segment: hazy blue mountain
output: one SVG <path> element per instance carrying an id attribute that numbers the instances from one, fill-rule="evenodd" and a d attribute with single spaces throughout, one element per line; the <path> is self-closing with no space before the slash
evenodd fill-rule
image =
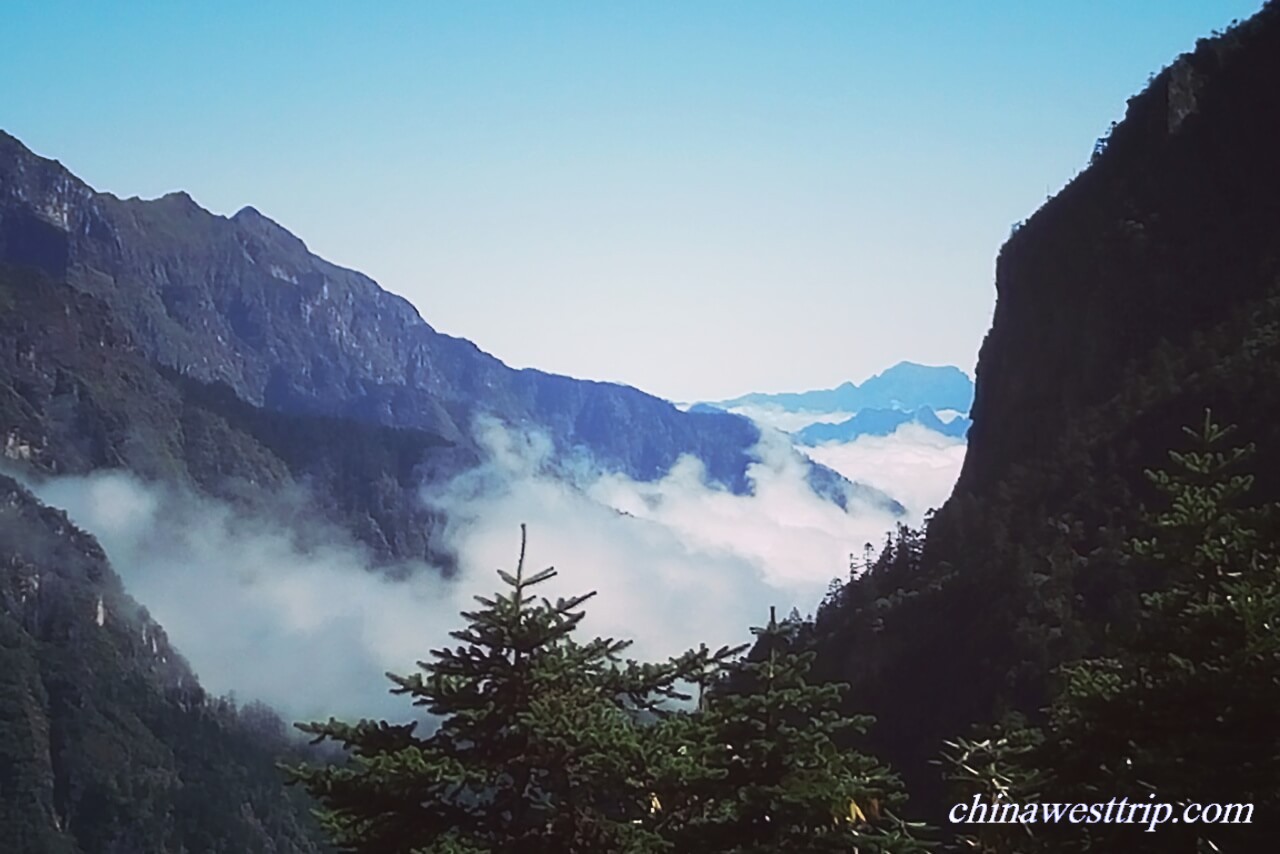
<path id="1" fill-rule="evenodd" d="M 710 479 L 739 493 L 750 489 L 746 474 L 759 433 L 754 423 L 723 413 L 685 413 L 663 400 L 630 387 L 510 368 L 468 341 L 436 332 L 409 303 L 358 272 L 338 267 L 309 252 L 301 240 L 251 206 L 228 218 L 210 213 L 182 192 L 145 202 L 96 192 L 57 162 L 37 156 L 12 137 L 0 131 L 0 263 L 32 268 L 101 302 L 129 344 L 145 360 L 194 382 L 223 384 L 248 405 L 298 416 L 325 416 L 426 432 L 458 447 L 460 457 L 477 453 L 469 428 L 477 415 L 490 415 L 509 425 L 546 432 L 560 460 L 581 460 L 645 481 L 663 476 L 683 453 L 702 459 Z M 828 471 L 814 476 L 825 488 L 844 479 Z"/>
<path id="2" fill-rule="evenodd" d="M 733 414 L 727 412 L 727 410 L 718 405 L 700 402 L 687 407 L 686 412 L 694 414 L 711 414 L 715 415 L 724 414 Z"/>
<path id="3" fill-rule="evenodd" d="M 769 406 L 792 412 L 856 412 L 866 408 L 889 409 L 912 411 L 926 406 L 936 410 L 954 410 L 968 414 L 973 401 L 974 385 L 969 376 L 955 366 L 929 366 L 903 361 L 859 384 L 847 382 L 835 388 L 794 393 L 753 393 L 712 404 L 725 409 L 746 406 Z"/>
<path id="4" fill-rule="evenodd" d="M 968 418 L 960 416 L 949 422 L 943 422 L 931 407 L 923 406 L 913 411 L 896 409 L 866 408 L 858 411 L 853 417 L 839 423 L 815 423 L 793 434 L 803 445 L 816 445 L 833 441 L 845 442 L 854 440 L 860 436 L 888 436 L 905 424 L 917 424 L 946 436 L 961 438 L 965 436 L 971 424 Z"/>

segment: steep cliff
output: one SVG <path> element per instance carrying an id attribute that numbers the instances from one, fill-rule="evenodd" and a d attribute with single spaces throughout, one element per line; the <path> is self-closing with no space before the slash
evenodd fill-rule
<path id="1" fill-rule="evenodd" d="M 1201 40 L 1195 51 L 1181 56 L 1130 101 L 1125 119 L 1100 143 L 1090 167 L 1016 230 L 999 254 L 996 278 L 997 301 L 993 324 L 980 355 L 969 452 L 956 494 L 990 495 L 1013 466 L 1047 458 L 1077 413 L 1115 398 L 1127 381 L 1124 367 L 1148 356 L 1161 342 L 1177 348 L 1274 288 L 1280 268 L 1280 161 L 1275 152 L 1280 133 L 1280 11 L 1273 3 L 1250 21 L 1221 37 Z"/>
<path id="2" fill-rule="evenodd" d="M 1252 19 L 1177 59 L 1130 102 L 1126 116 L 1100 144 L 1089 167 L 1014 233 L 999 255 L 996 312 L 978 364 L 968 455 L 954 494 L 929 525 L 925 539 L 906 531 L 891 542 L 874 569 L 825 602 L 812 635 L 823 673 L 853 683 L 852 706 L 879 716 L 874 745 L 908 774 L 913 790 L 934 808 L 940 806 L 937 770 L 928 764 L 947 739 L 1013 709 L 1036 716 L 1052 691 L 1055 665 L 1105 650 L 1133 624 L 1138 594 L 1163 581 L 1133 573 L 1120 550 L 1145 506 L 1157 501 L 1143 473 L 1185 442 L 1182 425 L 1201 423 L 1206 407 L 1221 421 L 1237 425 L 1236 439 L 1257 445 L 1255 498 L 1263 502 L 1280 496 L 1280 203 L 1280 5 L 1271 3 Z"/>

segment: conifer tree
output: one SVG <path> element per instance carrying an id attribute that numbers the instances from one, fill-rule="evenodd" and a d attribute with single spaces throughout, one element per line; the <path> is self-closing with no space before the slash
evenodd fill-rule
<path id="1" fill-rule="evenodd" d="M 1051 708 L 1042 732 L 1014 732 L 994 741 L 954 743 L 951 774 L 972 792 L 988 792 L 1002 780 L 1014 789 L 1013 800 L 1103 802 L 1126 797 L 1130 803 L 1164 802 L 1176 805 L 1220 803 L 1253 804 L 1252 822 L 1223 825 L 1171 821 L 1152 834 L 1135 833 L 1133 824 L 1100 823 L 1032 833 L 988 830 L 977 839 L 1000 837 L 1001 846 L 977 850 L 1008 851 L 1176 850 L 1199 851 L 1234 850 L 1233 845 L 1273 841 L 1280 810 L 1280 554 L 1280 506 L 1245 506 L 1253 478 L 1237 470 L 1251 457 L 1254 447 L 1225 448 L 1231 429 L 1219 426 L 1208 412 L 1199 430 L 1186 429 L 1195 446 L 1187 452 L 1171 452 L 1171 469 L 1147 474 L 1169 506 L 1149 519 L 1150 533 L 1129 544 L 1130 561 L 1160 588 L 1144 598 L 1140 620 L 1124 647 L 1108 658 L 1081 661 L 1063 668 L 1064 689 Z M 987 765 L 972 761 L 974 755 L 986 755 Z"/>
<path id="2" fill-rule="evenodd" d="M 806 679 L 814 654 L 793 652 L 791 641 L 796 626 L 789 622 L 778 623 L 772 609 L 767 627 L 751 629 L 758 639 L 754 654 L 734 667 L 727 682 L 710 695 L 699 716 L 671 722 L 684 728 L 684 742 L 703 774 L 697 783 L 687 777 L 665 787 L 663 803 L 670 803 L 667 831 L 679 852 L 732 852 L 738 854 L 845 852 L 917 852 L 926 848 L 893 813 L 905 798 L 898 781 L 884 766 L 862 753 L 837 747 L 842 731 L 864 732 L 872 720 L 866 717 L 844 718 L 839 711 L 842 685 L 811 685 Z"/>
<path id="3" fill-rule="evenodd" d="M 399 692 L 440 723 L 429 737 L 416 734 L 417 725 L 367 721 L 351 724 L 336 721 L 298 725 L 318 741 L 331 740 L 350 750 L 352 760 L 339 766 L 291 768 L 293 775 L 323 806 L 322 818 L 336 845 L 343 851 L 385 854 L 575 854 L 589 852 L 646 852 L 671 850 L 652 822 L 655 811 L 654 778 L 680 779 L 692 770 L 661 742 L 651 738 L 639 719 L 664 716 L 668 701 L 687 697 L 677 689 L 680 682 L 702 682 L 736 650 L 695 650 L 656 666 L 621 660 L 629 641 L 597 638 L 581 644 L 573 636 L 592 593 L 553 602 L 535 599 L 533 590 L 556 575 L 551 568 L 526 576 L 524 526 L 515 574 L 498 570 L 507 590 L 492 597 L 476 597 L 481 608 L 463 614 L 467 626 L 451 633 L 458 646 L 432 651 L 432 660 L 419 663 L 421 672 L 406 677 L 389 674 Z"/>
<path id="4" fill-rule="evenodd" d="M 1192 450 L 1171 452 L 1171 469 L 1147 474 L 1169 506 L 1150 519 L 1152 533 L 1131 543 L 1132 560 L 1158 581 L 1160 591 L 1146 596 L 1133 639 L 1119 656 L 1066 668 L 1066 691 L 1052 710 L 1052 733 L 1042 759 L 1053 767 L 1058 788 L 1107 799 L 1116 795 L 1176 803 L 1240 802 L 1254 804 L 1255 822 L 1280 816 L 1280 577 L 1280 507 L 1246 505 L 1254 477 L 1238 471 L 1254 454 L 1253 446 L 1226 448 L 1232 429 L 1216 424 L 1208 411 L 1199 430 L 1184 428 L 1193 443 Z M 1239 829 L 1186 823 L 1161 829 L 1161 845 L 1245 839 Z M 1098 825 L 1096 836 L 1114 832 L 1114 826 Z"/>

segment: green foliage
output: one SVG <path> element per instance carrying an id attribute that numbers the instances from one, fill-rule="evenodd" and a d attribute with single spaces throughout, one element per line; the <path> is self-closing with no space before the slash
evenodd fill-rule
<path id="1" fill-rule="evenodd" d="M 126 596 L 96 543 L 69 524 L 65 514 L 43 507 L 14 481 L 0 476 L 0 841 L 0 850 L 38 854 L 205 852 L 212 854 L 317 854 L 319 833 L 302 792 L 286 790 L 277 761 L 301 752 L 286 740 L 282 723 L 263 708 L 237 709 L 232 702 L 208 698 L 158 627 Z"/>
<path id="2" fill-rule="evenodd" d="M 1149 532 L 1130 542 L 1129 558 L 1143 571 L 1165 578 L 1159 590 L 1143 597 L 1140 620 L 1133 633 L 1112 655 L 1075 662 L 1062 668 L 1063 686 L 1040 733 L 1025 730 L 1011 737 L 1035 744 L 1034 749 L 1001 752 L 978 780 L 953 771 L 961 765 L 952 755 L 953 778 L 967 785 L 967 793 L 990 794 L 992 780 L 1019 780 L 1019 796 L 1036 800 L 1103 802 L 1118 796 L 1180 804 L 1222 802 L 1255 804 L 1256 825 L 1228 827 L 1182 824 L 1161 828 L 1158 839 L 1133 837 L 1131 828 L 1107 824 L 1085 825 L 1069 838 L 1060 833 L 1042 842 L 1046 850 L 1105 850 L 1124 843 L 1131 850 L 1171 850 L 1176 846 L 1217 845 L 1270 838 L 1280 806 L 1280 612 L 1280 504 L 1244 505 L 1254 478 L 1238 470 L 1252 456 L 1252 447 L 1224 447 L 1233 429 L 1219 426 L 1207 412 L 1199 430 L 1187 430 L 1194 444 L 1190 450 L 1172 452 L 1170 469 L 1148 472 L 1149 479 L 1166 498 L 1167 508 L 1149 517 Z"/>
<path id="3" fill-rule="evenodd" d="M 556 576 L 553 568 L 525 575 L 523 527 L 521 552 L 515 573 L 498 572 L 508 591 L 477 599 L 480 609 L 463 613 L 467 627 L 451 633 L 460 645 L 432 651 L 432 660 L 420 662 L 421 672 L 406 677 L 390 675 L 400 692 L 440 722 L 427 737 L 416 735 L 417 726 L 365 721 L 352 725 L 335 720 L 299 726 L 318 739 L 339 742 L 352 752 L 352 761 L 343 766 L 295 768 L 293 775 L 325 805 L 325 825 L 343 850 L 362 852 L 639 852 L 667 850 L 666 842 L 645 821 L 652 808 L 654 774 L 663 763 L 641 728 L 641 717 L 666 715 L 669 701 L 687 697 L 676 688 L 679 681 L 704 681 L 734 650 L 692 651 L 661 664 L 642 664 L 620 658 L 630 642 L 601 638 L 579 643 L 572 635 L 585 614 L 578 608 L 595 594 L 551 601 L 534 597 L 533 590 Z"/>
<path id="4" fill-rule="evenodd" d="M 465 613 L 466 627 L 451 633 L 459 645 L 434 651 L 413 676 L 390 675 L 396 688 L 438 723 L 431 735 L 418 735 L 418 725 L 368 721 L 299 724 L 318 741 L 340 742 L 351 754 L 345 765 L 293 767 L 291 775 L 322 803 L 324 824 L 342 851 L 387 853 L 644 852 L 917 852 L 924 848 L 893 812 L 905 797 L 889 771 L 862 754 L 838 748 L 832 738 L 843 729 L 865 730 L 868 718 L 842 719 L 838 687 L 809 685 L 805 678 L 812 657 L 783 649 L 794 626 L 772 621 L 757 633 L 770 650 L 764 658 L 726 665 L 741 649 L 695 650 L 656 665 L 622 659 L 629 642 L 602 638 L 581 642 L 574 637 L 592 593 L 554 602 L 534 597 L 534 589 L 556 576 L 553 569 L 525 574 L 523 527 L 521 553 L 514 573 L 497 572 L 506 589 L 493 597 L 476 597 L 481 608 Z M 681 685 L 704 687 L 698 711 L 679 707 L 672 701 L 689 700 Z"/>
<path id="5" fill-rule="evenodd" d="M 846 732 L 865 733 L 872 721 L 867 716 L 845 717 L 840 714 L 842 686 L 811 684 L 807 678 L 814 654 L 795 652 L 791 647 L 797 625 L 790 620 L 779 624 L 771 611 L 769 625 L 751 630 L 758 637 L 753 657 L 734 665 L 723 688 L 712 692 L 701 713 L 679 723 L 694 730 L 692 760 L 703 767 L 702 780 L 661 787 L 667 825 L 679 851 L 760 854 L 767 852 L 919 852 L 927 849 L 914 835 L 920 830 L 909 826 L 894 814 L 906 798 L 896 777 L 870 756 L 837 746 L 837 739 Z"/>
<path id="6" fill-rule="evenodd" d="M 0 836 L 13 850 L 55 854 L 72 854 L 76 846 L 56 827 L 52 788 L 53 768 L 51 762 L 48 719 L 41 713 L 48 701 L 37 663 L 37 651 L 30 637 L 6 614 L 0 612 Z"/>
<path id="7" fill-rule="evenodd" d="M 975 794 L 983 804 L 1003 803 L 1024 804 L 1038 801 L 1047 776 L 1035 766 L 1034 757 L 1043 742 L 1043 735 L 1018 715 L 1012 715 L 1004 723 L 993 726 L 979 738 L 957 738 L 946 742 L 939 762 L 953 791 L 952 801 L 969 803 Z M 958 839 L 968 850 L 982 854 L 1016 854 L 1037 849 L 1038 844 L 1030 829 L 1023 825 L 1000 824 L 978 824 L 972 829 L 966 826 Z"/>

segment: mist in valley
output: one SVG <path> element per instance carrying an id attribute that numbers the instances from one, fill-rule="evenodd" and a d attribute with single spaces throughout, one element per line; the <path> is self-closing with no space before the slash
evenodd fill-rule
<path id="1" fill-rule="evenodd" d="M 547 596 L 599 591 L 588 604 L 582 633 L 634 639 L 630 654 L 639 659 L 663 658 L 703 643 L 713 647 L 749 641 L 749 627 L 766 620 L 769 607 L 811 613 L 832 579 L 848 577 L 850 556 L 879 543 L 898 521 L 918 523 L 925 510 L 944 501 L 963 459 L 963 444 L 906 426 L 890 437 L 866 437 L 841 445 L 803 449 L 814 459 L 857 481 L 881 488 L 909 508 L 901 520 L 877 506 L 854 502 L 845 510 L 815 494 L 805 480 L 809 463 L 778 430 L 765 427 L 748 472 L 753 494 L 737 495 L 708 481 L 700 461 L 688 455 L 653 483 L 579 466 L 570 476 L 554 463 L 550 440 L 540 432 L 515 430 L 482 418 L 472 426 L 484 457 L 482 464 L 442 484 L 423 485 L 421 500 L 446 513 L 445 544 L 458 555 L 458 571 L 448 577 L 425 561 L 382 565 L 345 531 L 299 513 L 297 496 L 280 495 L 278 512 L 254 514 L 177 487 L 145 482 L 128 473 L 106 471 L 33 483 L 36 494 L 97 537 L 130 593 L 159 621 L 210 692 L 266 702 L 291 721 L 329 717 L 407 719 L 414 711 L 403 698 L 389 694 L 384 672 L 406 673 L 449 637 L 475 596 L 499 589 L 496 568 L 512 569 L 519 551 L 519 524 L 528 524 L 527 569 L 556 566 L 560 576 L 542 587 Z"/>

